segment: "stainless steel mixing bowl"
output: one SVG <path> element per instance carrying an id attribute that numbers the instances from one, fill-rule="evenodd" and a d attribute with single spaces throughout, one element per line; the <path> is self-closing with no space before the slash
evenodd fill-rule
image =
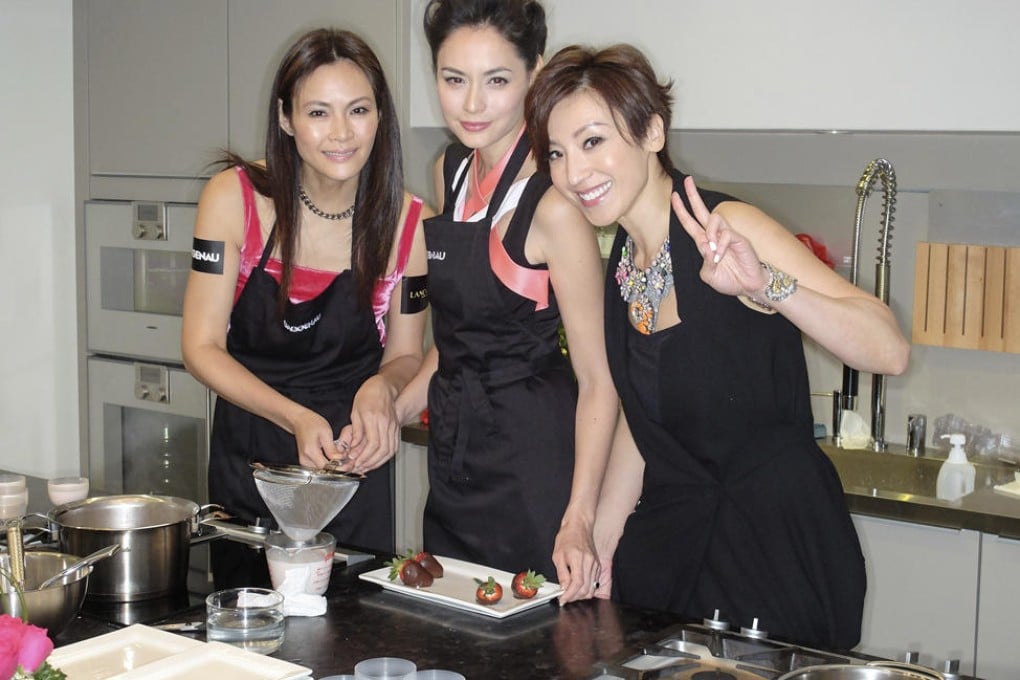
<path id="1" fill-rule="evenodd" d="M 66 578 L 63 583 L 59 583 L 42 590 L 36 589 L 44 580 L 80 559 L 78 556 L 58 552 L 42 551 L 25 551 L 25 584 L 20 600 L 3 593 L 0 598 L 5 613 L 19 616 L 30 623 L 46 629 L 51 638 L 61 633 L 77 615 L 85 599 L 89 575 L 93 567 L 87 567 Z"/>

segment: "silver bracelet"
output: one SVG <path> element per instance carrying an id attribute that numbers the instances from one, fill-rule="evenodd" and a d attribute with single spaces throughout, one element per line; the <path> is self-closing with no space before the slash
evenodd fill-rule
<path id="1" fill-rule="evenodd" d="M 760 266 L 769 273 L 769 279 L 762 290 L 768 302 L 752 297 L 748 299 L 765 309 L 772 309 L 771 304 L 783 301 L 797 290 L 797 278 L 775 268 L 772 264 L 763 261 Z"/>

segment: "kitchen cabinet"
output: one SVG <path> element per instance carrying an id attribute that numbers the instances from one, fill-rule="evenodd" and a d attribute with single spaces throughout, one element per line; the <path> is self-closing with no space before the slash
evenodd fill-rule
<path id="1" fill-rule="evenodd" d="M 410 549 L 419 550 L 423 547 L 422 522 L 423 513 L 428 492 L 427 447 L 407 441 L 402 441 L 395 460 L 395 482 L 394 486 L 395 508 L 395 547 L 397 552 L 402 554 Z"/>
<path id="2" fill-rule="evenodd" d="M 88 0 L 85 37 L 88 45 L 87 81 L 90 198 L 189 202 L 197 200 L 205 179 L 216 170 L 211 165 L 226 147 L 250 159 L 263 157 L 266 108 L 275 68 L 291 42 L 307 29 L 324 26 L 348 28 L 363 36 L 380 58 L 394 93 L 398 79 L 397 0 L 237 0 Z"/>
<path id="3" fill-rule="evenodd" d="M 959 659 L 961 673 L 973 674 L 975 661 L 975 631 L 977 626 L 979 561 L 981 532 L 923 525 L 855 514 L 853 518 L 865 554 L 868 582 L 861 642 L 855 651 L 901 660 L 907 651 L 919 651 L 919 663 L 941 669 L 946 659 Z"/>
<path id="4" fill-rule="evenodd" d="M 397 78 L 397 0 L 290 0 L 284 3 L 277 0 L 228 0 L 229 84 L 229 148 L 246 157 L 261 159 L 264 155 L 264 140 L 268 99 L 276 66 L 294 40 L 308 30 L 320 27 L 333 27 L 352 30 L 366 41 L 379 58 L 391 88 L 395 93 Z"/>
<path id="5" fill-rule="evenodd" d="M 984 534 L 982 540 L 978 626 L 976 675 L 987 680 L 1009 680 L 1017 677 L 1020 666 L 1020 652 L 1018 648 L 1020 600 L 1020 580 L 1017 575 L 1020 564 L 1020 540 L 1004 538 L 993 534 Z"/>
<path id="6" fill-rule="evenodd" d="M 88 161 L 91 197 L 160 199 L 148 190 L 154 178 L 166 178 L 178 194 L 165 200 L 183 200 L 179 193 L 188 189 L 216 151 L 227 144 L 227 0 L 89 0 L 86 13 L 88 130 Z"/>
<path id="7" fill-rule="evenodd" d="M 633 0 L 623 5 L 616 0 L 545 0 L 549 29 L 546 58 L 571 42 L 601 46 L 628 41 L 645 51 L 662 80 L 674 80 L 674 128 L 688 130 L 826 131 L 837 130 L 917 130 L 1016 131 L 1020 125 L 1020 90 L 1001 86 L 1001 70 L 1020 61 L 1020 43 L 1014 39 L 1020 7 L 1000 0 L 932 0 L 923 3 L 876 0 L 824 3 L 824 9 L 811 0 L 778 0 L 761 4 L 742 0 Z M 412 71 L 409 77 L 412 127 L 442 127 L 442 119 L 434 98 L 434 81 L 428 49 L 420 30 L 412 30 L 410 48 Z M 419 27 L 425 0 L 412 0 L 408 25 Z"/>

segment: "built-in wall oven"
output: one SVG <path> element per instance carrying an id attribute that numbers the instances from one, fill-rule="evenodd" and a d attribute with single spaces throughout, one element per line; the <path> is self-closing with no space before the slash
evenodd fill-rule
<path id="1" fill-rule="evenodd" d="M 86 201 L 85 208 L 86 288 L 87 307 L 88 473 L 95 494 L 154 493 L 183 497 L 201 503 L 208 502 L 206 481 L 213 394 L 183 369 L 180 342 L 183 295 L 191 263 L 191 245 L 196 208 L 195 204 L 121 201 Z M 192 550 L 192 568 L 203 574 L 208 573 L 207 550 Z"/>

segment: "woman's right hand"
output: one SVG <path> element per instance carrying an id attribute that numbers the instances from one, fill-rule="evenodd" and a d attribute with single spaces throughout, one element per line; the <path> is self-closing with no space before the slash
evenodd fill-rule
<path id="1" fill-rule="evenodd" d="M 292 420 L 292 428 L 297 444 L 299 464 L 315 469 L 323 468 L 331 459 L 342 457 L 341 452 L 336 446 L 329 422 L 319 414 L 309 409 L 304 409 Z"/>

